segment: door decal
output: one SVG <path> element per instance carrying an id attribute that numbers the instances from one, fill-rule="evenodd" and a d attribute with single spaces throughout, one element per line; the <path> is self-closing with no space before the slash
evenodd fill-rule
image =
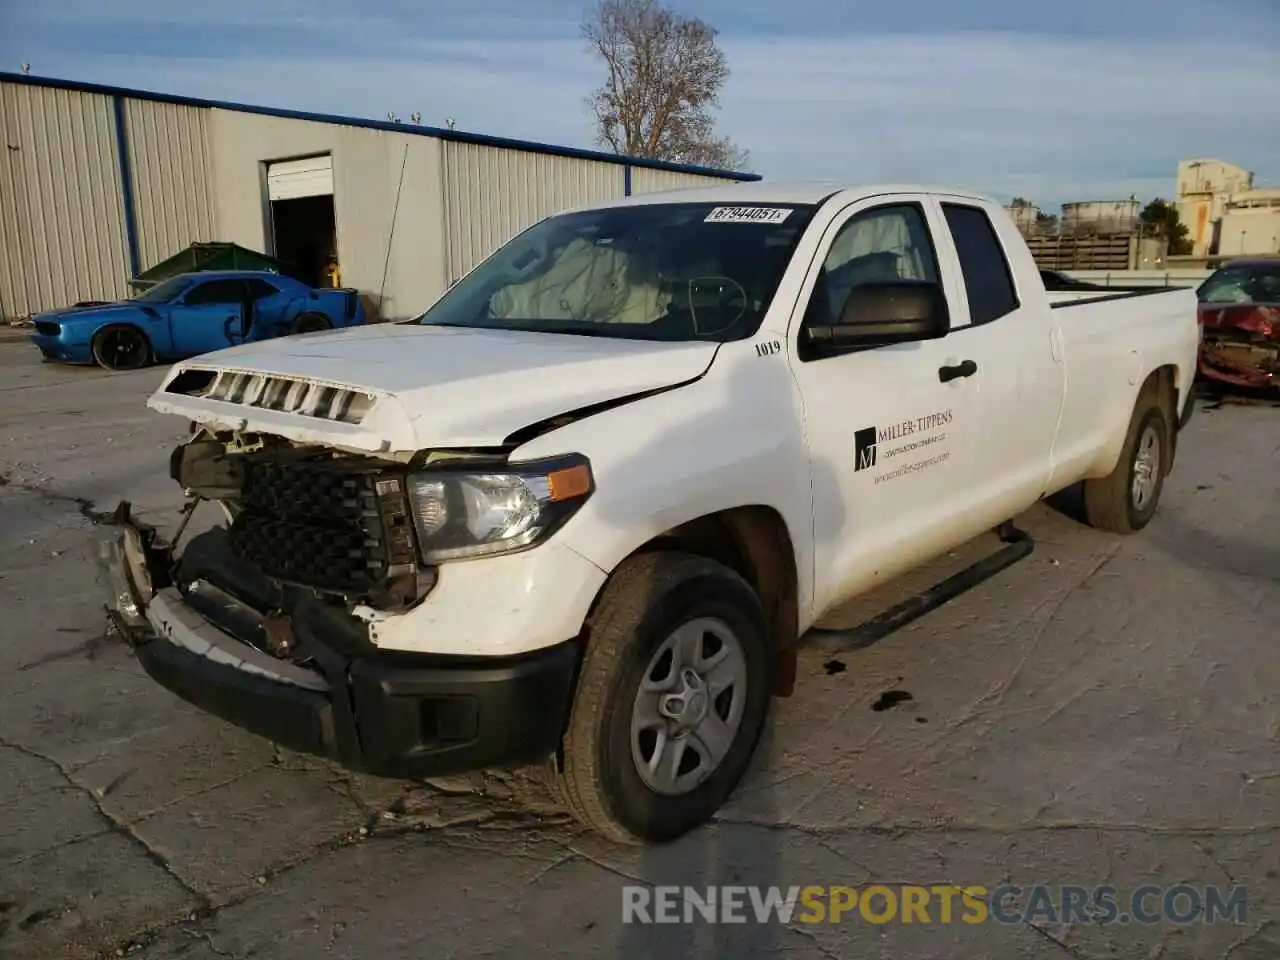
<path id="1" fill-rule="evenodd" d="M 949 458 L 948 435 L 944 428 L 953 421 L 952 410 L 946 409 L 882 427 L 872 425 L 854 432 L 854 471 L 873 470 L 876 484 L 912 474 L 944 462 Z"/>

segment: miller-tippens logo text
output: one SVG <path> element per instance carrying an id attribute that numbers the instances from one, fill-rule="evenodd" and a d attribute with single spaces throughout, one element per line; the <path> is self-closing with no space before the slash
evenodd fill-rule
<path id="1" fill-rule="evenodd" d="M 952 413 L 949 409 L 939 412 L 930 414 L 911 420 L 907 420 L 878 430 L 877 437 L 879 442 L 887 442 L 899 439 L 949 424 L 952 420 Z"/>

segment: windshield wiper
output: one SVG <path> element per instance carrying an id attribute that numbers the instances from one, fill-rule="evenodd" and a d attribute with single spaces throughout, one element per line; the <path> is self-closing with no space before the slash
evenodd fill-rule
<path id="1" fill-rule="evenodd" d="M 657 339 L 651 336 L 638 336 L 633 333 L 625 333 L 613 332 L 611 326 L 636 328 L 640 325 L 615 325 L 603 324 L 572 327 L 496 325 L 447 322 L 420 324 L 426 326 L 430 325 L 453 328 L 480 330 L 489 330 L 522 333 L 537 333 L 594 337 L 600 338 L 650 340 Z"/>

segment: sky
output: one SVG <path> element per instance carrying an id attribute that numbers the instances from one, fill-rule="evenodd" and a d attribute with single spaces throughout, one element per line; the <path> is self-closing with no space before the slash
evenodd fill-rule
<path id="1" fill-rule="evenodd" d="M 925 182 L 1029 199 L 1050 213 L 1067 201 L 1171 196 L 1179 159 L 1212 156 L 1255 171 L 1258 185 L 1280 185 L 1280 0 L 912 0 L 666 0 L 671 5 L 716 27 L 731 72 L 720 97 L 718 128 L 750 152 L 748 166 L 768 179 Z M 584 99 L 604 76 L 578 35 L 589 0 L 0 0 L 0 70 L 39 75 L 301 110 L 385 119 L 388 111 L 441 127 L 452 117 L 460 130 L 586 147 L 596 146 Z"/>

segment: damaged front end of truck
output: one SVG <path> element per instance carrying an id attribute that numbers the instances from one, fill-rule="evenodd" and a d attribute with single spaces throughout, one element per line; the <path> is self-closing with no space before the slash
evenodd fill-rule
<path id="1" fill-rule="evenodd" d="M 476 664 L 455 657 L 382 649 L 371 638 L 371 621 L 413 610 L 436 588 L 438 568 L 420 559 L 407 480 L 426 458 L 399 460 L 347 452 L 272 436 L 197 427 L 171 456 L 170 473 L 189 498 L 176 532 L 167 539 L 123 503 L 99 528 L 97 544 L 100 578 L 108 589 L 108 612 L 149 675 L 163 687 L 206 712 L 294 751 L 330 758 L 349 769 L 391 777 L 421 777 L 538 760 L 554 751 L 571 696 L 576 653 L 565 647 L 535 658 Z M 223 522 L 184 537 L 195 507 L 205 502 L 222 509 Z M 518 717 L 537 709 L 548 723 L 519 722 Z"/>
<path id="2" fill-rule="evenodd" d="M 412 755 L 466 736 L 465 719 L 450 715 L 446 702 L 434 702 L 430 725 L 388 716 L 385 707 L 396 692 L 396 668 L 370 644 L 367 624 L 352 612 L 360 604 L 387 611 L 403 610 L 420 601 L 431 589 L 435 570 L 416 563 L 407 502 L 393 464 L 290 443 L 279 438 L 221 434 L 201 429 L 172 453 L 170 473 L 190 498 L 177 533 L 169 540 L 134 517 L 124 502 L 102 527 L 98 546 L 101 575 L 109 591 L 109 612 L 119 630 L 129 638 L 143 667 L 157 682 L 203 710 L 296 751 L 330 757 L 353 768 L 396 775 L 410 773 Z M 216 503 L 226 521 L 180 542 L 185 522 L 201 502 Z M 411 701 L 417 710 L 432 706 L 421 695 Z"/>
<path id="3" fill-rule="evenodd" d="M 273 340 L 178 364 L 147 402 L 148 408 L 189 422 L 190 434 L 171 454 L 168 472 L 188 500 L 181 521 L 168 537 L 136 518 L 127 503 L 99 527 L 99 561 L 111 615 L 151 678 L 195 707 L 290 749 L 333 759 L 349 769 L 392 777 L 415 778 L 537 762 L 557 751 L 568 715 L 580 656 L 583 618 L 607 574 L 568 545 L 547 542 L 596 493 L 593 467 L 583 454 L 570 451 L 514 458 L 531 440 L 593 413 L 691 383 L 708 369 L 717 345 L 555 337 L 526 354 L 512 350 L 510 335 L 399 325 Z"/>

